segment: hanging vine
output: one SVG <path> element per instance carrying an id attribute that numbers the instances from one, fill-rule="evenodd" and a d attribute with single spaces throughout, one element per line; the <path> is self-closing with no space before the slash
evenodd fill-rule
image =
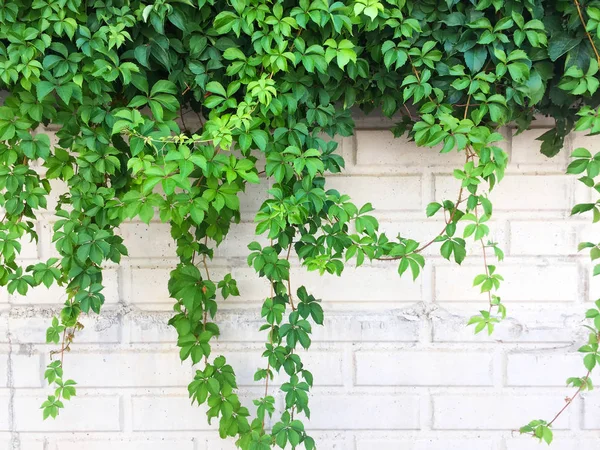
<path id="1" fill-rule="evenodd" d="M 64 356 L 81 328 L 81 314 L 99 314 L 104 302 L 103 266 L 108 260 L 118 264 L 127 249 L 117 230 L 126 219 L 169 223 L 179 262 L 172 270 L 168 286 L 175 310 L 169 324 L 175 328 L 180 357 L 199 367 L 188 389 L 193 402 L 207 405 L 208 420 L 218 419 L 221 438 L 233 437 L 241 449 L 316 448 L 301 418 L 310 417 L 309 394 L 314 379 L 297 350 L 310 348 L 312 327 L 323 325 L 323 309 L 306 286 L 296 286 L 289 273 L 292 251 L 307 270 L 339 275 L 348 262 L 359 266 L 372 259 L 395 261 L 400 276 L 418 277 L 426 262 L 422 251 L 435 245 L 445 259 L 463 263 L 468 239 L 482 247 L 482 271 L 473 284 L 488 297 L 488 304 L 468 321 L 477 333 L 492 330 L 508 313 L 497 293 L 503 279 L 495 266 L 504 254 L 490 238 L 489 222 L 494 208 L 487 195 L 502 180 L 508 160 L 498 129 L 512 122 L 523 132 L 538 114 L 554 117 L 556 126 L 540 137 L 542 154 L 555 156 L 570 131 L 600 132 L 598 93 L 600 2 L 571 0 L 299 0 L 161 0 L 149 3 L 135 0 L 0 0 L 0 82 L 8 94 L 0 111 L 0 203 L 5 213 L 0 225 L 0 285 L 24 296 L 33 286 L 63 285 L 68 299 L 47 330 L 47 341 L 58 346 L 44 376 L 55 390 L 42 405 L 44 418 L 56 416 L 76 391 Z M 423 243 L 403 236 L 392 238 L 380 232 L 371 204 L 355 205 L 347 195 L 326 187 L 326 175 L 345 168 L 334 138 L 353 135 L 352 107 L 399 119 L 393 134 L 410 136 L 423 151 L 464 154 L 464 164 L 453 172 L 460 185 L 455 197 L 428 204 L 426 216 L 444 215 L 442 231 Z M 238 398 L 235 372 L 223 356 L 213 355 L 212 343 L 219 336 L 218 311 L 220 301 L 242 294 L 230 274 L 219 280 L 210 279 L 213 253 L 240 219 L 240 195 L 248 184 L 270 183 L 269 196 L 255 215 L 256 233 L 270 243 L 249 242 L 248 264 L 270 283 L 270 293 L 262 305 L 265 365 L 254 376 L 266 389 L 250 411 Z M 67 187 L 56 205 L 52 240 L 60 257 L 23 268 L 18 262 L 22 239 L 36 239 L 35 218 L 47 207 L 52 181 Z M 587 373 L 568 382 L 577 389 L 565 408 L 585 389 L 592 389 L 590 374 L 599 361 L 600 309 L 591 309 L 586 316 L 594 321 L 588 345 L 581 348 Z M 579 180 L 599 192 L 600 156 L 578 148 L 568 173 L 586 173 Z M 284 411 L 276 416 L 269 381 L 282 370 L 290 378 L 279 387 L 285 394 Z M 562 410 L 551 421 L 535 420 L 520 430 L 551 443 L 551 427 Z M 600 220 L 600 202 L 574 206 L 573 214 L 593 211 L 594 221 Z M 38 127 L 52 124 L 58 127 L 56 146 Z M 600 244 L 582 243 L 594 260 L 600 257 Z"/>

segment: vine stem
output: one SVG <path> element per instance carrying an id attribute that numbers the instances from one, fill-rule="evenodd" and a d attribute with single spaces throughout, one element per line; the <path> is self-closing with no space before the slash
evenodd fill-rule
<path id="1" fill-rule="evenodd" d="M 451 213 L 449 218 L 446 222 L 440 233 L 439 233 L 432 239 L 425 244 L 414 251 L 414 253 L 420 253 L 423 251 L 435 242 L 437 238 L 441 236 L 446 232 L 447 228 L 453 220 L 458 210 L 459 205 L 463 201 L 462 196 L 465 188 L 461 185 L 458 196 L 457 200 Z M 402 255 L 397 257 L 387 257 L 375 258 L 378 260 L 389 261 L 398 260 L 404 257 Z M 472 156 L 467 151 L 466 153 L 466 161 L 467 163 Z"/>
<path id="2" fill-rule="evenodd" d="M 290 277 L 288 273 L 287 285 L 288 287 L 288 293 L 289 301 L 293 312 L 294 311 L 296 310 L 293 300 L 291 285 L 291 275 Z M 293 242 L 290 242 L 287 253 L 286 260 L 289 262 L 290 255 Z"/>
<path id="3" fill-rule="evenodd" d="M 450 216 L 440 233 L 439 233 L 432 239 L 425 244 L 414 251 L 414 253 L 420 253 L 423 251 L 435 242 L 437 238 L 443 235 L 455 216 L 459 205 L 462 201 L 462 196 L 464 189 L 461 185 L 456 203 Z M 402 255 L 397 257 L 384 257 L 376 258 L 377 260 L 388 261 L 398 260 L 404 257 Z"/>
<path id="4" fill-rule="evenodd" d="M 487 260 L 487 256 L 486 247 L 484 243 L 483 238 L 480 238 L 479 241 L 481 245 L 484 265 L 486 275 L 489 279 L 490 275 Z M 491 313 L 493 305 L 492 304 L 492 297 L 491 290 L 487 292 L 489 306 L 488 313 Z M 478 209 L 479 205 L 477 205 L 475 209 L 475 215 L 478 219 L 479 218 Z"/>
<path id="5" fill-rule="evenodd" d="M 583 14 L 581 6 L 579 2 L 579 0 L 573 0 L 578 12 L 581 22 L 584 26 L 584 30 L 591 45 L 595 54 L 597 60 L 600 65 L 600 55 L 593 41 L 593 39 L 589 32 L 587 30 L 587 24 L 583 16 Z"/>
<path id="6" fill-rule="evenodd" d="M 208 266 L 206 260 L 206 252 L 205 254 L 204 252 L 202 261 L 206 274 L 208 280 L 211 281 Z M 205 310 L 203 316 L 203 331 L 206 331 L 207 317 L 208 310 Z M 208 236 L 206 236 L 205 239 L 205 247 L 207 247 L 208 240 Z M 209 363 L 208 362 L 208 358 L 209 357 L 205 356 L 205 364 Z"/>
<path id="7" fill-rule="evenodd" d="M 271 368 L 270 364 L 270 360 L 271 359 L 267 358 L 268 364 L 267 364 L 265 380 L 265 389 L 264 398 L 268 397 L 269 386 L 270 368 Z M 269 334 L 269 343 L 273 346 L 273 338 L 274 326 L 272 322 Z M 270 298 L 273 299 L 274 293 L 273 283 L 271 281 L 270 286 Z M 263 432 L 264 430 L 265 422 L 263 417 L 262 427 L 263 425 Z M 272 246 L 274 241 L 271 239 L 270 244 Z"/>
<path id="8" fill-rule="evenodd" d="M 569 398 L 568 399 L 566 403 L 563 407 L 554 417 L 549 423 L 548 426 L 552 425 L 570 405 L 575 399 L 582 391 L 583 390 L 583 386 L 586 385 L 589 378 L 591 374 L 591 370 L 588 370 L 587 374 L 583 377 L 581 386 L 578 388 L 574 395 Z"/>
<path id="9" fill-rule="evenodd" d="M 588 370 L 587 374 L 580 380 L 582 381 L 581 385 L 575 392 L 571 397 L 566 397 L 566 402 L 564 406 L 559 410 L 548 424 L 547 426 L 550 427 L 566 410 L 581 393 L 583 391 L 584 387 L 587 383 L 587 382 L 591 375 L 592 371 Z M 525 433 L 523 434 L 533 435 L 533 433 Z M 517 431 L 516 429 L 512 431 Z"/>
<path id="10" fill-rule="evenodd" d="M 413 71 L 417 79 L 419 84 L 421 84 L 421 79 L 420 74 L 418 70 L 413 63 L 412 59 L 409 54 L 408 57 L 408 58 L 411 65 Z M 437 104 L 439 103 L 437 102 L 436 102 L 430 94 L 428 97 L 432 103 Z"/>

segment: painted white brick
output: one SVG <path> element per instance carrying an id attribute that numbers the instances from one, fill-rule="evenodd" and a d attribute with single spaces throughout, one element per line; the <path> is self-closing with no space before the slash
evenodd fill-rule
<path id="1" fill-rule="evenodd" d="M 563 212 L 568 210 L 572 207 L 571 194 L 574 184 L 572 179 L 565 175 L 522 175 L 509 173 L 494 189 L 490 195 L 495 211 L 528 211 L 533 219 L 539 211 L 556 211 Z M 456 200 L 460 186 L 459 181 L 448 175 L 437 175 L 435 179 L 435 189 L 436 201 L 448 199 Z"/>
<path id="2" fill-rule="evenodd" d="M 132 399 L 132 423 L 134 431 L 140 431 L 203 430 L 215 430 L 216 420 L 211 427 L 207 422 L 205 409 L 201 408 L 196 405 L 191 405 L 190 399 L 185 396 L 163 396 L 134 396 Z"/>
<path id="3" fill-rule="evenodd" d="M 464 353 L 426 350 L 417 352 L 413 351 L 360 351 L 355 354 L 356 372 L 356 384 L 368 386 L 469 386 L 488 386 L 493 384 L 492 375 L 492 356 L 488 353 L 478 352 Z M 469 366 L 469 370 L 464 369 Z"/>
<path id="4" fill-rule="evenodd" d="M 564 149 L 569 151 L 569 156 L 571 151 L 577 148 L 582 147 L 587 148 L 594 155 L 598 150 L 598 142 L 597 137 L 588 135 L 584 132 L 574 132 L 569 135 L 570 141 L 570 148 Z"/>
<path id="5" fill-rule="evenodd" d="M 80 321 L 84 326 L 83 330 L 77 334 L 76 343 L 86 343 L 97 342 L 106 344 L 119 342 L 120 338 L 120 333 L 119 318 L 114 316 L 113 312 L 108 309 L 102 310 L 102 316 L 83 316 Z M 39 344 L 46 343 L 46 331 L 51 323 L 51 316 L 47 315 L 45 310 L 40 316 L 34 317 L 30 316 L 28 311 L 9 319 L 10 332 L 14 343 L 25 344 Z"/>
<path id="6" fill-rule="evenodd" d="M 566 378 L 583 376 L 586 372 L 582 362 L 583 354 L 554 354 L 509 354 L 507 365 L 507 384 L 510 386 L 566 386 Z"/>
<path id="7" fill-rule="evenodd" d="M 9 397 L 8 393 L 4 394 L 0 394 L 0 431 L 9 431 Z"/>
<path id="8" fill-rule="evenodd" d="M 304 285 L 310 293 L 326 302 L 340 301 L 345 302 L 363 302 L 368 301 L 395 302 L 409 302 L 414 303 L 422 300 L 422 293 L 423 277 L 413 281 L 411 277 L 398 277 L 397 262 L 385 263 L 378 262 L 374 264 L 366 264 L 357 268 L 349 264 L 340 277 L 326 274 L 322 278 L 317 271 L 308 272 L 305 268 L 295 268 L 291 270 L 291 278 L 294 283 L 294 287 Z"/>
<path id="9" fill-rule="evenodd" d="M 174 345 L 170 352 L 156 351 L 147 348 L 145 352 L 136 352 L 120 353 L 116 351 L 106 352 L 81 353 L 74 350 L 68 354 L 69 377 L 75 379 L 81 387 L 157 387 L 186 386 L 193 378 L 193 372 L 188 363 L 181 363 L 177 349 Z"/>
<path id="10" fill-rule="evenodd" d="M 417 340 L 421 324 L 419 320 L 420 310 L 392 310 L 384 308 L 375 313 L 366 314 L 359 311 L 330 311 L 324 303 L 325 313 L 324 326 L 313 326 L 313 341 L 318 342 L 413 342 Z M 216 321 L 220 328 L 221 334 L 218 341 L 222 343 L 237 342 L 258 342 L 263 343 L 265 339 L 265 332 L 259 332 L 259 328 L 265 322 L 260 317 L 259 309 L 248 309 L 244 311 L 235 310 L 219 312 Z M 127 326 L 131 329 L 131 336 L 132 342 L 140 343 L 149 342 L 165 342 L 172 343 L 177 339 L 173 328 L 166 325 L 169 317 L 167 313 L 152 313 L 151 315 L 128 318 Z"/>
<path id="11" fill-rule="evenodd" d="M 255 184 L 247 184 L 245 192 L 240 194 L 240 210 L 242 215 L 242 219 L 247 220 L 253 220 L 254 216 L 264 201 L 270 197 L 268 193 L 269 186 L 265 179 L 260 179 L 261 183 L 257 185 Z"/>
<path id="12" fill-rule="evenodd" d="M 123 293 L 125 302 L 148 306 L 171 305 L 175 302 L 169 296 L 167 284 L 173 267 L 160 267 L 134 267 L 124 269 L 124 282 Z M 247 300 L 261 301 L 269 295 L 270 289 L 266 278 L 259 278 L 254 270 L 244 263 L 232 266 L 223 266 L 224 261 L 220 260 L 209 264 L 209 272 L 212 280 L 216 282 L 224 278 L 225 274 L 231 274 L 237 282 L 241 297 Z M 232 296 L 228 302 L 236 300 Z M 307 270 L 302 269 L 301 274 Z"/>
<path id="13" fill-rule="evenodd" d="M 8 354 L 4 353 L 0 353 L 0 388 L 3 388 L 8 386 Z"/>
<path id="14" fill-rule="evenodd" d="M 316 440 L 319 449 L 330 450 L 355 450 L 352 437 L 343 432 L 337 433 L 327 433 L 323 435 L 320 431 L 308 430 L 310 436 Z M 224 440 L 214 435 L 217 433 L 207 433 L 211 436 L 206 439 L 206 441 L 199 444 L 198 450 L 238 450 L 233 440 L 231 439 Z M 303 448 L 301 446 L 297 448 Z"/>
<path id="15" fill-rule="evenodd" d="M 42 381 L 43 377 L 42 370 L 42 362 L 40 354 L 20 354 L 12 352 L 11 360 L 13 375 L 13 386 L 17 388 L 35 388 L 42 387 Z"/>
<path id="16" fill-rule="evenodd" d="M 540 442 L 532 437 L 525 436 L 519 439 L 512 439 L 506 441 L 506 450 L 540 450 Z M 554 450 L 577 450 L 581 449 L 580 444 L 571 439 L 563 437 L 562 433 L 559 432 L 555 434 L 551 447 Z M 595 444 L 597 448 L 597 441 Z M 584 448 L 588 448 L 584 446 Z"/>
<path id="17" fill-rule="evenodd" d="M 475 436 L 470 439 L 426 438 L 422 438 L 411 440 L 385 439 L 369 438 L 357 438 L 357 450 L 371 450 L 375 449 L 380 450 L 471 450 L 494 450 L 493 442 L 488 439 Z"/>
<path id="18" fill-rule="evenodd" d="M 170 298 L 167 285 L 172 268 L 168 269 L 164 268 L 133 268 L 125 272 L 127 273 L 125 283 L 127 287 L 124 287 L 125 295 L 124 300 L 128 303 L 174 303 L 174 300 Z"/>
<path id="19" fill-rule="evenodd" d="M 582 342 L 586 339 L 585 331 L 581 326 L 581 319 L 583 312 L 572 311 L 573 307 L 569 308 L 569 314 L 563 314 L 559 311 L 544 311 L 543 315 L 538 312 L 515 310 L 516 304 L 512 303 L 510 307 L 510 315 L 502 322 L 496 326 L 494 333 L 490 336 L 485 336 L 481 334 L 475 335 L 472 327 L 466 325 L 469 319 L 473 314 L 473 305 L 467 304 L 460 309 L 454 308 L 448 311 L 444 309 L 435 311 L 432 321 L 433 333 L 433 341 L 438 342 L 469 343 L 474 344 L 484 342 L 518 342 L 537 343 L 541 342 L 554 343 L 565 343 Z"/>
<path id="20" fill-rule="evenodd" d="M 583 394 L 583 420 L 582 427 L 583 429 L 598 430 L 600 429 L 600 397 L 594 392 Z"/>
<path id="21" fill-rule="evenodd" d="M 15 430 L 22 432 L 44 432 L 48 433 L 66 431 L 118 431 L 120 427 L 120 414 L 119 397 L 115 395 L 97 396 L 83 395 L 79 391 L 77 396 L 71 399 L 66 407 L 61 411 L 59 420 L 49 421 L 43 421 L 40 406 L 45 399 L 43 394 L 31 396 L 17 392 L 15 396 L 14 412 Z"/>
<path id="22" fill-rule="evenodd" d="M 45 444 L 43 439 L 24 438 L 18 437 L 18 441 L 20 445 L 20 450 L 45 450 Z"/>
<path id="23" fill-rule="evenodd" d="M 22 246 L 19 255 L 18 260 L 23 261 L 35 260 L 39 257 L 38 250 L 38 244 L 35 240 L 29 239 L 31 238 L 27 235 L 20 240 L 21 246 Z"/>
<path id="24" fill-rule="evenodd" d="M 385 175 L 387 176 L 332 176 L 327 179 L 326 187 L 332 189 L 336 189 L 351 196 L 353 202 L 359 207 L 366 203 L 371 203 L 376 211 L 395 210 L 417 210 L 422 208 L 421 195 L 421 178 L 418 176 Z"/>
<path id="25" fill-rule="evenodd" d="M 415 396 L 407 395 L 362 393 L 360 394 L 315 394 L 311 399 L 311 428 L 321 430 L 364 430 L 419 429 L 419 399 Z"/>
<path id="26" fill-rule="evenodd" d="M 420 168 L 434 165 L 439 166 L 460 167 L 464 162 L 464 156 L 456 152 L 443 154 L 439 153 L 440 148 L 420 148 L 406 138 L 394 138 L 393 133 L 377 130 L 357 130 L 356 134 L 357 156 L 357 165 L 370 166 L 368 165 L 398 167 L 415 166 Z"/>
<path id="27" fill-rule="evenodd" d="M 18 305 L 30 305 L 34 304 L 45 305 L 63 305 L 67 298 L 64 287 L 53 284 L 49 289 L 42 285 L 29 289 L 26 296 L 22 296 L 16 293 L 11 296 L 11 303 Z M 118 284 L 118 273 L 116 269 L 103 269 L 103 282 L 104 288 L 103 293 L 105 297 L 105 305 L 114 304 L 118 303 L 119 299 Z"/>
<path id="28" fill-rule="evenodd" d="M 511 151 L 510 166 L 515 166 L 519 168 L 523 165 L 539 165 L 542 170 L 550 171 L 551 170 L 563 172 L 566 167 L 566 161 L 568 153 L 568 149 L 563 149 L 559 154 L 552 158 L 548 158 L 540 152 L 541 141 L 535 140 L 546 132 L 548 128 L 535 128 L 513 135 L 511 141 Z"/>
<path id="29" fill-rule="evenodd" d="M 433 395 L 434 418 L 432 427 L 437 430 L 511 430 L 518 429 L 525 424 L 536 418 L 547 416 L 549 411 L 558 411 L 564 403 L 562 396 L 505 395 L 494 395 L 490 394 L 478 395 L 465 395 Z M 574 412 L 568 410 L 554 424 L 554 429 L 563 429 L 568 426 L 570 414 Z"/>
<path id="30" fill-rule="evenodd" d="M 227 238 L 219 246 L 214 249 L 214 253 L 215 257 L 226 258 L 237 257 L 245 259 L 250 254 L 250 250 L 247 248 L 248 244 L 254 241 L 258 242 L 263 246 L 269 245 L 269 241 L 264 235 L 256 236 L 255 231 L 256 227 L 256 223 L 252 222 L 239 222 L 241 223 L 231 225 L 230 232 Z M 243 261 L 242 264 L 246 265 Z"/>
<path id="31" fill-rule="evenodd" d="M 571 302 L 577 299 L 579 295 L 580 278 L 577 264 L 556 262 L 544 265 L 534 264 L 518 264 L 505 261 L 497 264 L 497 272 L 505 278 L 498 293 L 505 302 Z M 435 300 L 440 302 L 453 301 L 468 301 L 475 300 L 480 301 L 487 299 L 487 294 L 480 294 L 480 288 L 472 286 L 472 281 L 476 275 L 483 273 L 483 262 L 480 266 L 468 265 L 463 266 L 442 264 L 435 267 Z"/>
<path id="32" fill-rule="evenodd" d="M 316 340 L 346 342 L 413 342 L 417 340 L 420 328 L 419 311 L 403 311 L 394 310 L 390 311 L 382 308 L 381 313 L 365 315 L 361 312 L 336 313 L 326 317 L 324 326 L 315 328 L 315 336 Z"/>
<path id="33" fill-rule="evenodd" d="M 575 232 L 569 221 L 553 222 L 547 220 L 541 221 L 518 221 L 514 220 L 510 222 L 510 253 L 513 255 L 527 255 L 531 256 L 542 255 L 571 255 L 577 253 L 577 245 L 575 241 Z"/>
<path id="34" fill-rule="evenodd" d="M 170 234 L 170 224 L 152 223 L 149 225 L 142 223 L 126 222 L 119 227 L 119 231 L 124 240 L 124 245 L 128 248 L 129 258 L 147 258 L 176 257 L 176 246 Z"/>
<path id="35" fill-rule="evenodd" d="M 166 450 L 170 449 L 185 450 L 194 450 L 194 441 L 190 438 L 186 439 L 168 438 L 149 438 L 145 439 L 141 438 L 120 438 L 108 440 L 95 440 L 85 439 L 85 450 L 105 450 L 110 448 L 112 450 Z M 52 450 L 82 450 L 82 440 L 61 440 L 51 447 Z"/>

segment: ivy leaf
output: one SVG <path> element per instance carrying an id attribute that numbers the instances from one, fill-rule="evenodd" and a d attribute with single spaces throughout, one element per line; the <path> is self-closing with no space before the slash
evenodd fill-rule
<path id="1" fill-rule="evenodd" d="M 548 54 L 551 61 L 555 61 L 575 47 L 581 42 L 581 38 L 575 38 L 568 35 L 564 33 L 558 33 L 550 37 L 548 44 Z"/>

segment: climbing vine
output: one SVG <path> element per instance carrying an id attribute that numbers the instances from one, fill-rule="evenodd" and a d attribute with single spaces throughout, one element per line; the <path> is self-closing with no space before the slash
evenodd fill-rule
<path id="1" fill-rule="evenodd" d="M 598 113 L 600 1 L 556 0 L 229 0 L 160 0 L 148 3 L 136 0 L 1 0 L 0 5 L 0 81 L 7 95 L 0 109 L 0 204 L 5 212 L 0 225 L 0 285 L 23 296 L 33 286 L 63 285 L 68 299 L 47 330 L 47 341 L 58 346 L 44 376 L 54 389 L 42 406 L 44 418 L 56 416 L 76 391 L 64 356 L 82 328 L 81 314 L 99 314 L 104 302 L 103 267 L 108 260 L 118 264 L 127 251 L 118 227 L 127 220 L 168 222 L 179 260 L 167 284 L 174 303 L 170 325 L 175 328 L 180 357 L 198 368 L 188 387 L 192 401 L 207 405 L 208 420 L 218 420 L 220 436 L 233 438 L 242 450 L 316 446 L 302 419 L 310 417 L 309 394 L 314 378 L 297 350 L 310 348 L 312 328 L 323 325 L 323 308 L 307 286 L 296 286 L 290 275 L 290 256 L 296 255 L 307 270 L 339 275 L 347 264 L 361 265 L 373 259 L 395 261 L 400 276 L 418 277 L 426 262 L 422 250 L 435 245 L 443 257 L 461 264 L 467 255 L 467 241 L 474 241 L 482 250 L 482 270 L 472 283 L 487 296 L 488 304 L 468 321 L 476 333 L 489 332 L 508 314 L 498 292 L 503 279 L 496 264 L 504 253 L 490 238 L 489 222 L 494 208 L 487 195 L 502 180 L 508 160 L 499 128 L 514 122 L 518 132 L 528 129 L 537 114 L 553 117 L 557 125 L 540 137 L 542 154 L 554 157 L 562 148 L 565 136 L 573 130 L 600 133 Z M 460 185 L 456 197 L 429 204 L 425 215 L 443 217 L 443 230 L 426 242 L 381 234 L 371 204 L 355 205 L 348 196 L 326 186 L 326 175 L 345 168 L 334 138 L 353 135 L 352 108 L 396 118 L 393 134 L 410 136 L 425 152 L 462 153 L 465 162 L 453 172 Z M 257 241 L 248 243 L 248 264 L 271 285 L 262 307 L 265 337 L 264 363 L 254 379 L 264 385 L 264 393 L 250 408 L 239 401 L 234 367 L 211 350 L 219 335 L 218 310 L 222 300 L 243 294 L 230 274 L 221 279 L 210 278 L 213 253 L 241 218 L 239 197 L 249 184 L 269 183 L 268 197 L 255 215 Z M 53 240 L 58 256 L 27 267 L 18 262 L 22 239 L 37 239 L 35 218 L 46 209 L 52 189 L 64 191 L 54 206 Z M 568 380 L 577 390 L 565 407 L 583 390 L 592 388 L 590 374 L 599 362 L 600 309 L 591 309 L 586 316 L 594 321 L 588 345 L 582 347 L 586 375 Z M 578 148 L 568 173 L 584 174 L 580 182 L 599 191 L 600 156 Z M 275 373 L 286 374 L 284 412 L 277 413 L 270 383 Z M 534 421 L 520 430 L 551 443 L 551 427 L 555 419 Z M 573 214 L 593 211 L 594 221 L 600 220 L 600 202 L 574 206 Z M 600 257 L 600 244 L 582 243 L 594 260 Z M 40 127 L 57 126 L 55 144 Z"/>

